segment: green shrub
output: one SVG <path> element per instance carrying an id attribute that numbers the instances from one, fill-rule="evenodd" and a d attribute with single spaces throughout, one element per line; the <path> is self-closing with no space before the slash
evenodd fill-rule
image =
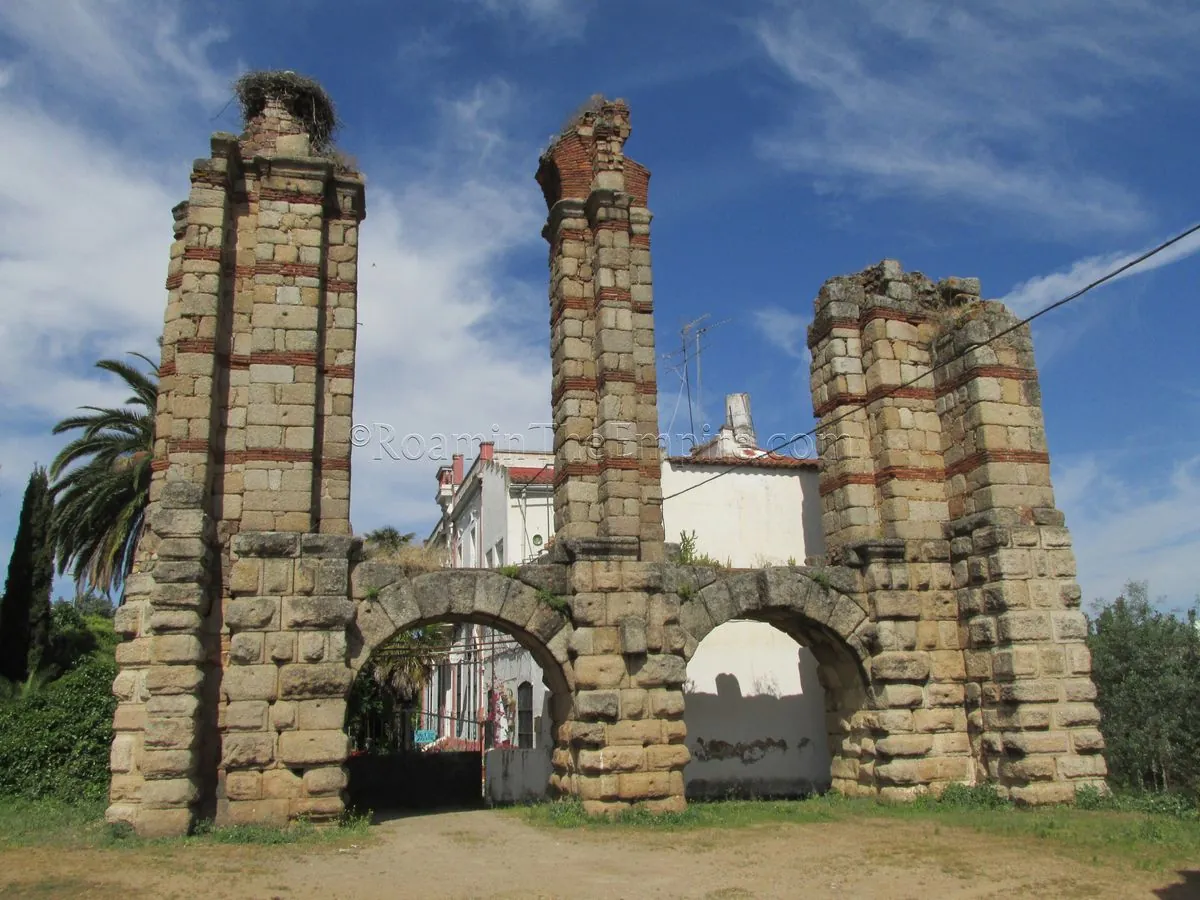
<path id="1" fill-rule="evenodd" d="M 110 692 L 117 668 L 111 659 L 94 656 L 85 659 L 60 678 L 16 700 L 0 705 L 0 794 L 38 799 L 47 798 L 99 800 L 106 795 L 109 778 L 108 767 L 115 699 Z"/>

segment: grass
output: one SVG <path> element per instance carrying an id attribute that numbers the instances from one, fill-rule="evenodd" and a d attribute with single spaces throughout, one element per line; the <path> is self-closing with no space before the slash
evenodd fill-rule
<path id="1" fill-rule="evenodd" d="M 109 825 L 104 819 L 105 801 L 70 803 L 56 800 L 31 800 L 0 796 L 0 850 L 24 846 L 115 847 L 140 847 L 170 845 L 246 845 L 321 844 L 340 843 L 350 839 L 364 839 L 370 834 L 370 815 L 348 816 L 334 825 L 317 825 L 307 821 L 299 821 L 281 828 L 246 825 L 214 827 L 208 822 L 199 822 L 193 834 L 186 837 L 150 840 L 138 838 L 127 828 Z"/>
<path id="2" fill-rule="evenodd" d="M 1019 808 L 1005 802 L 988 789 L 961 788 L 949 791 L 944 799 L 922 798 L 914 803 L 883 803 L 868 799 L 850 799 L 830 794 L 799 801 L 736 801 L 692 802 L 683 813 L 655 815 L 635 808 L 610 819 L 588 817 L 580 803 L 565 800 L 519 808 L 516 814 L 541 827 L 598 830 L 645 830 L 668 831 L 834 823 L 852 825 L 857 821 L 891 819 L 930 824 L 936 833 L 949 828 L 990 836 L 1030 841 L 1085 862 L 1100 864 L 1122 863 L 1145 871 L 1166 871 L 1194 867 L 1200 856 L 1200 820 L 1194 816 L 1136 810 L 1136 803 L 1114 797 L 1109 808 L 1086 809 L 1075 806 Z"/>

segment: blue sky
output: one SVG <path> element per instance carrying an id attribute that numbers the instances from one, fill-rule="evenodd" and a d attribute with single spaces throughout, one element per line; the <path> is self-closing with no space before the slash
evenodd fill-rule
<path id="1" fill-rule="evenodd" d="M 889 257 L 931 276 L 980 276 L 986 293 L 1027 314 L 1200 219 L 1194 200 L 1200 11 L 1190 0 L 1056 0 L 989 2 L 774 2 L 770 0 L 424 0 L 336 3 L 266 0 L 251 4 L 154 0 L 10 0 L 0 5 L 0 421 L 0 560 L 7 560 L 27 472 L 58 449 L 48 428 L 78 405 L 123 399 L 91 366 L 98 357 L 153 350 L 162 317 L 171 205 L 186 196 L 188 170 L 214 130 L 241 130 L 229 82 L 247 68 L 293 68 L 325 83 L 345 124 L 339 141 L 368 174 L 368 218 L 362 236 L 357 422 L 390 424 L 400 434 L 523 433 L 539 449 L 549 402 L 542 199 L 533 178 L 538 154 L 574 109 L 595 92 L 629 99 L 635 128 L 626 150 L 650 168 L 659 351 L 676 350 L 680 325 L 704 313 L 724 323 L 708 337 L 697 423 L 716 423 L 725 392 L 750 391 L 760 435 L 811 427 L 804 329 L 821 282 Z M 1168 605 L 1187 605 L 1200 589 L 1200 378 L 1196 373 L 1198 240 L 1190 240 L 1127 277 L 1040 321 L 1035 331 L 1057 496 L 1074 534 L 1085 598 L 1112 597 L 1127 578 L 1147 579 Z M 368 446 L 355 455 L 353 522 L 360 531 L 388 522 L 425 534 L 434 520 L 434 460 L 393 462 Z M 660 370 L 662 426 L 668 426 L 680 383 L 665 364 Z"/>

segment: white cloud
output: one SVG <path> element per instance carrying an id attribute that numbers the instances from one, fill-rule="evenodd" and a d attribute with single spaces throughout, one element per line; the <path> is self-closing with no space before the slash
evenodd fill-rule
<path id="1" fill-rule="evenodd" d="M 1031 278 L 1017 285 L 1001 300 L 1020 316 L 1027 316 L 1080 290 L 1108 273 L 1137 259 L 1151 248 L 1132 253 L 1116 253 L 1092 256 L 1076 261 L 1064 270 Z M 1152 257 L 1128 269 L 1104 284 L 1112 284 L 1132 276 L 1146 273 L 1187 258 L 1200 250 L 1200 232 L 1193 233 Z"/>
<path id="2" fill-rule="evenodd" d="M 793 313 L 778 307 L 767 307 L 753 312 L 752 323 L 756 329 L 767 342 L 790 356 L 807 363 L 809 359 L 807 344 L 807 329 L 811 316 Z"/>
<path id="3" fill-rule="evenodd" d="M 1178 460 L 1168 468 L 1167 462 L 1157 457 L 1153 469 L 1122 453 L 1103 457 L 1088 455 L 1054 463 L 1057 503 L 1066 515 L 1073 538 L 1085 604 L 1098 599 L 1112 600 L 1128 580 L 1149 580 L 1151 597 L 1164 598 L 1166 607 L 1187 607 L 1200 593 L 1200 585 L 1195 560 L 1200 557 L 1200 522 L 1195 513 L 1200 504 L 1200 455 Z M 1166 472 L 1161 478 L 1143 478 L 1149 470 Z"/>
<path id="4" fill-rule="evenodd" d="M 103 4 L 81 0 L 8 0 L 0 6 L 0 32 L 22 44 L 41 73 L 63 94 L 97 98 L 124 111 L 158 114 L 185 101 L 213 105 L 229 100 L 231 73 L 223 73 L 208 60 L 209 49 L 229 36 L 224 29 L 191 27 L 183 22 L 184 4 L 175 0 L 107 0 Z"/>
<path id="5" fill-rule="evenodd" d="M 883 3 L 854 0 L 836 7 L 783 4 L 757 22 L 754 30 L 768 57 L 798 90 L 791 123 L 759 144 L 762 153 L 786 167 L 808 173 L 827 187 L 848 187 L 861 194 L 899 194 L 1021 216 L 1036 230 L 1129 230 L 1148 218 L 1141 200 L 1121 184 L 1084 169 L 1071 159 L 1072 131 L 1102 117 L 1118 115 L 1130 88 L 1184 83 L 1196 67 L 1191 49 L 1200 26 L 1200 9 L 1145 0 L 1130 3 L 1063 0 L 1053 3 L 980 2 L 967 5 L 936 0 Z"/>
<path id="6" fill-rule="evenodd" d="M 544 282 L 506 278 L 503 267 L 522 249 L 537 257 L 544 208 L 528 168 L 537 148 L 515 146 L 501 127 L 515 97 L 503 82 L 486 82 L 462 96 L 436 100 L 442 118 L 440 134 L 406 169 L 369 174 L 368 217 L 362 228 L 356 421 L 388 424 L 396 431 L 395 450 L 406 433 L 420 435 L 429 447 L 436 435 L 514 433 L 539 450 L 547 433 L 529 426 L 549 422 L 549 373 Z M 27 472 L 36 460 L 47 464 L 61 443 L 48 435 L 53 423 L 82 404 L 117 404 L 125 399 L 113 379 L 92 369 L 95 359 L 137 349 L 153 356 L 162 325 L 172 205 L 187 194 L 182 162 L 203 153 L 203 120 L 160 157 L 141 157 L 75 119 L 6 92 L 0 95 L 0 155 L 9 163 L 0 170 L 0 278 L 8 298 L 0 325 L 0 484 L 4 513 L 0 526 L 0 557 L 6 557 Z M 353 519 L 362 530 L 387 521 L 421 533 L 432 525 L 436 511 L 431 489 L 438 460 L 375 460 L 378 444 L 356 452 Z M 128 72 L 184 73 L 197 57 L 170 58 L 167 45 L 148 43 L 129 53 Z M 101 52 L 93 70 L 121 74 L 117 65 Z M 137 143 L 137 127 L 121 137 Z M 100 36 L 114 23 L 94 24 Z"/>

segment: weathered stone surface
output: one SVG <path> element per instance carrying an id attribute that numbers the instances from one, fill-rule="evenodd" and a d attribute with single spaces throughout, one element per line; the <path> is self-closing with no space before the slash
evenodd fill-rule
<path id="1" fill-rule="evenodd" d="M 930 663 L 927 655 L 923 653 L 887 652 L 875 656 L 872 661 L 872 672 L 874 677 L 882 681 L 896 681 L 917 682 L 925 680 L 929 676 Z"/>
<path id="2" fill-rule="evenodd" d="M 295 557 L 300 553 L 300 535 L 275 532 L 252 532 L 244 531 L 234 536 L 232 546 L 233 553 L 239 557 L 255 557 L 266 558 Z"/>
<path id="3" fill-rule="evenodd" d="M 621 619 L 618 625 L 620 637 L 621 651 L 626 656 L 644 655 L 647 651 L 646 625 L 643 619 L 635 617 L 628 617 Z"/>
<path id="4" fill-rule="evenodd" d="M 634 677 L 637 684 L 642 687 L 674 686 L 683 684 L 687 680 L 686 664 L 682 657 L 673 655 L 660 655 L 647 655 L 643 662 L 634 669 Z"/>
<path id="5" fill-rule="evenodd" d="M 282 616 L 282 628 L 287 629 L 326 629 L 343 627 L 354 619 L 356 605 L 344 596 L 312 596 L 310 597 L 292 597 L 283 599 Z"/>
<path id="6" fill-rule="evenodd" d="M 279 735 L 279 759 L 288 766 L 342 764 L 349 753 L 349 739 L 342 730 L 325 730 L 323 731 L 303 731 L 285 732 Z"/>
<path id="7" fill-rule="evenodd" d="M 232 600 L 226 604 L 225 615 L 225 623 L 233 630 L 275 630 L 280 604 L 277 599 L 266 597 Z"/>
<path id="8" fill-rule="evenodd" d="M 305 699 L 310 698 L 323 699 L 344 697 L 349 688 L 353 675 L 350 669 L 342 664 L 329 663 L 312 665 L 298 664 L 282 666 L 279 670 L 280 678 L 280 698 L 285 699 Z"/>

